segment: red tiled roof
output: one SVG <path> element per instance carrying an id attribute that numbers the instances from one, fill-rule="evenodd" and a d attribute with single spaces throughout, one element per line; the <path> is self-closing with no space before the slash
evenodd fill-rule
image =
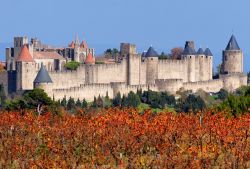
<path id="1" fill-rule="evenodd" d="M 25 45 L 24 45 L 19 56 L 18 57 L 16 61 L 21 62 L 34 62 L 34 61 L 31 55 L 27 46 Z"/>
<path id="2" fill-rule="evenodd" d="M 80 46 L 81 48 L 88 49 L 88 46 L 86 42 L 84 41 L 83 40 Z"/>
<path id="3" fill-rule="evenodd" d="M 94 64 L 95 62 L 93 57 L 91 53 L 90 52 L 87 56 L 86 61 L 85 59 L 85 64 Z"/>
<path id="4" fill-rule="evenodd" d="M 56 52 L 41 51 L 37 52 L 35 52 L 33 53 L 34 59 L 57 59 L 62 60 L 64 59 L 61 55 Z"/>
<path id="5" fill-rule="evenodd" d="M 70 48 L 74 48 L 75 46 L 75 42 L 74 44 L 73 40 L 69 46 Z"/>

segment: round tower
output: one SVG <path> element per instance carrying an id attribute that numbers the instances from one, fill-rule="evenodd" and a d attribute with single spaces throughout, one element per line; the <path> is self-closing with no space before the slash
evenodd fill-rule
<path id="1" fill-rule="evenodd" d="M 223 74 L 238 73 L 243 73 L 243 53 L 238 44 L 234 35 L 232 35 L 226 48 L 223 52 L 222 63 L 222 72 Z"/>
<path id="2" fill-rule="evenodd" d="M 206 76 L 205 68 L 206 64 L 205 59 L 206 57 L 203 49 L 201 48 L 199 48 L 197 52 L 198 61 L 199 63 L 198 62 L 199 68 L 199 73 L 198 71 L 199 80 L 202 81 L 206 80 L 205 76 Z"/>
<path id="3" fill-rule="evenodd" d="M 155 80 L 158 79 L 158 55 L 156 51 L 155 51 L 153 47 L 150 47 L 145 55 L 146 67 L 146 83 L 149 84 L 155 84 Z"/>
<path id="4" fill-rule="evenodd" d="M 205 67 L 205 71 L 204 69 L 205 73 L 205 80 L 212 80 L 213 78 L 213 55 L 210 49 L 208 48 L 206 48 L 204 53 L 206 57 L 205 64 L 206 64 Z"/>
<path id="5" fill-rule="evenodd" d="M 190 82 L 195 82 L 196 80 L 196 71 L 195 66 L 196 52 L 194 48 L 194 42 L 192 41 L 187 41 L 185 45 L 184 52 L 183 50 L 182 57 L 187 60 L 187 81 Z"/>

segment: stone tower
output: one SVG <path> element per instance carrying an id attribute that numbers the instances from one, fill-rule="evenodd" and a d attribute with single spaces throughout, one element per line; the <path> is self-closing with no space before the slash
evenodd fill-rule
<path id="1" fill-rule="evenodd" d="M 199 78 L 198 80 L 202 81 L 206 80 L 206 68 L 205 70 L 206 64 L 206 58 L 204 50 L 201 48 L 199 48 L 196 54 L 198 59 L 198 62 L 196 66 L 199 66 L 198 74 Z"/>
<path id="2" fill-rule="evenodd" d="M 150 47 L 145 55 L 146 67 L 146 83 L 149 84 L 155 84 L 155 80 L 158 79 L 158 55 L 156 51 L 155 51 L 153 47 Z"/>
<path id="3" fill-rule="evenodd" d="M 9 48 L 10 49 L 6 49 L 6 56 L 7 66 L 7 70 L 16 70 L 16 60 L 18 56 L 19 56 L 23 46 L 26 45 L 28 45 L 28 38 L 26 37 L 14 37 L 14 46 L 13 50 Z"/>
<path id="4" fill-rule="evenodd" d="M 140 77 L 141 71 L 140 73 L 141 63 L 141 57 L 138 53 L 137 55 L 136 46 L 136 45 L 128 43 L 121 43 L 120 48 L 120 53 L 123 59 L 123 61 L 127 60 L 126 65 L 127 78 L 126 81 L 128 85 L 139 85 L 140 83 Z"/>
<path id="5" fill-rule="evenodd" d="M 208 48 L 206 48 L 204 53 L 206 57 L 205 62 L 205 80 L 212 80 L 213 78 L 213 55 L 210 49 Z"/>
<path id="6" fill-rule="evenodd" d="M 31 55 L 27 46 L 25 44 L 22 49 L 20 54 L 16 60 L 16 75 L 17 73 L 16 83 L 17 91 L 20 90 L 32 90 L 34 85 L 29 82 L 34 80 L 36 75 L 35 68 L 35 63 Z"/>
<path id="7" fill-rule="evenodd" d="M 187 41 L 185 45 L 185 47 L 182 55 L 183 55 L 182 57 L 187 60 L 187 78 L 188 76 L 187 81 L 190 82 L 195 82 L 196 80 L 196 72 L 195 68 L 196 52 L 194 48 L 194 42 L 192 41 Z"/>
<path id="8" fill-rule="evenodd" d="M 95 61 L 91 53 L 88 53 L 87 57 L 84 63 L 85 63 L 85 82 L 86 84 L 90 84 L 94 83 L 94 70 L 92 65 L 96 64 L 95 63 Z"/>
<path id="9" fill-rule="evenodd" d="M 226 48 L 223 52 L 222 65 L 222 72 L 223 74 L 238 73 L 243 73 L 243 53 L 238 44 L 234 35 L 232 35 Z"/>

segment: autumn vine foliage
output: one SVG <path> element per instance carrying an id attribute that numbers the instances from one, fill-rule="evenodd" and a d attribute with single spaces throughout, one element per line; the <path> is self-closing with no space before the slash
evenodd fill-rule
<path id="1" fill-rule="evenodd" d="M 65 113 L 61 116 L 54 116 L 50 113 L 38 117 L 31 112 L 27 112 L 22 115 L 17 112 L 4 112 L 0 114 L 0 168 L 90 168 L 190 168 L 191 165 L 194 168 L 209 168 L 213 167 L 224 168 L 250 168 L 250 114 L 246 114 L 235 118 L 227 118 L 221 113 L 213 115 L 209 111 L 202 114 L 175 114 L 166 112 L 155 114 L 147 111 L 140 115 L 135 109 L 122 109 L 113 108 L 86 114 L 80 111 L 78 114 L 73 116 Z"/>

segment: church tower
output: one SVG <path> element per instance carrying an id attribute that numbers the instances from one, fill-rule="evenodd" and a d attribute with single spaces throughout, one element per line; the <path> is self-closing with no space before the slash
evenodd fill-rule
<path id="1" fill-rule="evenodd" d="M 80 43 L 77 35 L 76 38 L 74 45 L 74 61 L 79 62 L 80 62 Z"/>
<path id="2" fill-rule="evenodd" d="M 223 74 L 238 73 L 243 73 L 243 53 L 238 44 L 234 35 L 232 35 L 228 44 L 226 48 L 223 52 L 222 65 L 222 72 Z"/>

